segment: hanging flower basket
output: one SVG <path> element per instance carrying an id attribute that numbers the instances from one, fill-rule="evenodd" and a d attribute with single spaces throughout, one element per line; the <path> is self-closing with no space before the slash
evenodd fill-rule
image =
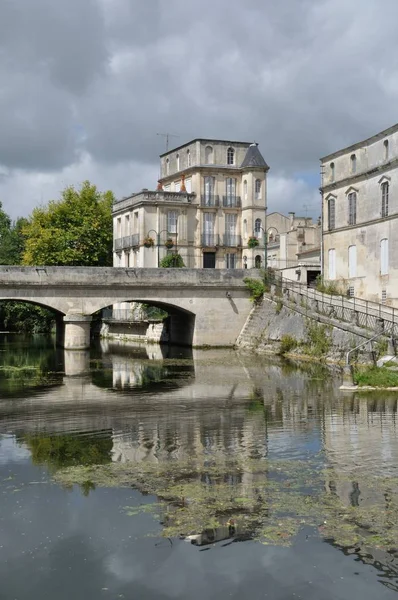
<path id="1" fill-rule="evenodd" d="M 257 238 L 258 237 L 251 236 L 248 240 L 248 247 L 254 249 L 252 248 L 257 248 L 255 247 L 259 246 L 259 242 Z"/>
<path id="2" fill-rule="evenodd" d="M 165 246 L 167 249 L 171 249 L 174 245 L 173 239 L 169 238 L 165 241 Z"/>
<path id="3" fill-rule="evenodd" d="M 154 246 L 154 240 L 153 238 L 148 236 L 144 239 L 143 244 L 146 248 L 150 248 Z"/>

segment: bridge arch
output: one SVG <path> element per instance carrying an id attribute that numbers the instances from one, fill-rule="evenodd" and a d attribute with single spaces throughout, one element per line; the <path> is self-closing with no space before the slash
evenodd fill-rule
<path id="1" fill-rule="evenodd" d="M 194 312 L 178 305 L 174 302 L 138 297 L 130 298 L 122 301 L 127 303 L 136 302 L 161 309 L 168 313 L 168 316 L 165 320 L 164 326 L 166 330 L 169 343 L 188 346 L 192 346 L 195 327 L 195 322 L 196 316 Z M 101 306 L 100 311 L 112 305 Z M 114 321 L 112 322 L 117 322 L 116 317 Z"/>

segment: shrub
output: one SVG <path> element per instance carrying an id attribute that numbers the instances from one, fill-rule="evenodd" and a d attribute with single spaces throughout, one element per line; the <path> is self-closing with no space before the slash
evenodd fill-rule
<path id="1" fill-rule="evenodd" d="M 331 325 L 321 324 L 315 321 L 307 320 L 307 340 L 305 346 L 306 354 L 322 357 L 327 354 L 332 346 L 332 342 L 330 334 L 332 329 Z"/>
<path id="2" fill-rule="evenodd" d="M 174 254 L 169 254 L 162 259 L 159 266 L 162 268 L 181 268 L 185 267 L 185 265 L 181 256 L 179 253 L 172 253 Z"/>
<path id="3" fill-rule="evenodd" d="M 256 303 L 260 302 L 264 294 L 267 290 L 266 286 L 264 282 L 258 279 L 248 278 L 244 278 L 244 282 L 246 285 L 250 292 L 250 300 Z"/>
<path id="4" fill-rule="evenodd" d="M 276 305 L 276 314 L 279 314 L 281 311 L 283 307 L 283 302 L 281 300 L 277 300 Z"/>
<path id="5" fill-rule="evenodd" d="M 257 238 L 258 237 L 252 236 L 248 238 L 248 247 L 252 249 L 258 246 L 259 246 L 259 242 Z"/>
<path id="6" fill-rule="evenodd" d="M 281 343 L 279 353 L 283 355 L 289 352 L 298 346 L 298 342 L 293 336 L 287 335 L 283 335 L 281 339 Z"/>

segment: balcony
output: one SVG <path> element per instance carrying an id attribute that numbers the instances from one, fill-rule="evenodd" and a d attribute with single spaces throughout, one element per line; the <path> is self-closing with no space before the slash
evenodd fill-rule
<path id="1" fill-rule="evenodd" d="M 116 251 L 125 249 L 135 247 L 139 245 L 139 234 L 135 234 L 131 235 L 120 238 L 114 240 L 114 250 Z"/>
<path id="2" fill-rule="evenodd" d="M 219 245 L 219 238 L 218 234 L 212 234 L 204 233 L 206 234 L 202 234 L 201 241 L 202 248 L 203 247 L 214 247 Z"/>
<path id="3" fill-rule="evenodd" d="M 240 235 L 228 234 L 224 234 L 223 239 L 223 245 L 227 247 L 237 247 L 242 245 L 241 241 L 241 237 Z"/>
<path id="4" fill-rule="evenodd" d="M 201 196 L 201 206 L 208 207 L 218 207 L 219 205 L 219 196 L 210 194 L 211 195 L 205 194 Z"/>
<path id="5" fill-rule="evenodd" d="M 241 200 L 240 196 L 223 196 L 223 207 L 236 208 L 240 207 L 241 205 Z"/>

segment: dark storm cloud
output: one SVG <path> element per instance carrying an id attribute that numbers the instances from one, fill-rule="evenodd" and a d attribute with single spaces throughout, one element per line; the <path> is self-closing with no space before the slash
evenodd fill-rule
<path id="1" fill-rule="evenodd" d="M 65 168 L 80 175 L 88 155 L 92 171 L 107 169 L 110 188 L 121 186 L 111 172 L 128 164 L 157 166 L 157 156 L 164 148 L 164 141 L 155 134 L 167 131 L 181 136 L 171 141 L 179 145 L 193 137 L 214 137 L 258 141 L 272 172 L 274 190 L 293 189 L 292 180 L 299 181 L 301 173 L 319 171 L 318 157 L 373 134 L 398 121 L 396 108 L 398 92 L 398 44 L 395 32 L 398 15 L 397 0 L 351 0 L 307 0 L 261 1 L 202 0 L 199 4 L 186 0 L 71 0 L 64 2 L 49 0 L 0 0 L 0 169 L 8 179 L 7 194 L 13 186 L 12 177 L 36 174 L 41 181 L 52 170 L 61 180 Z M 300 184 L 297 189 L 310 189 Z"/>

